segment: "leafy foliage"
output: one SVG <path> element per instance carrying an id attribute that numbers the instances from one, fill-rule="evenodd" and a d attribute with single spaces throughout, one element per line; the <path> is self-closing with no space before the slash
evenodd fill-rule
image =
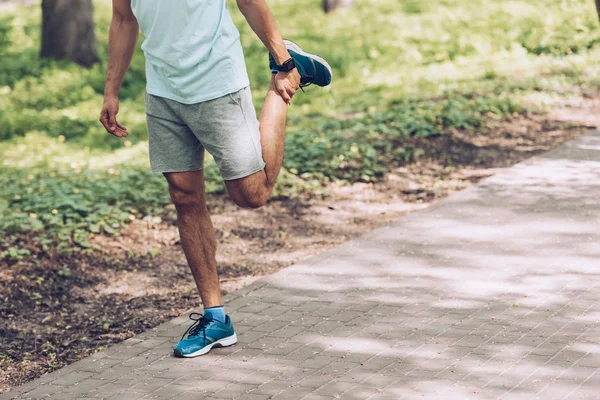
<path id="1" fill-rule="evenodd" d="M 488 120 L 510 118 L 512 114 L 542 111 L 563 97 L 575 98 L 596 92 L 600 84 L 599 30 L 593 3 L 586 0 L 526 0 L 508 1 L 466 0 L 404 0 L 358 1 L 354 9 L 329 15 L 321 14 L 319 0 L 271 2 L 284 34 L 310 51 L 324 56 L 334 69 L 334 85 L 326 90 L 309 88 L 306 94 L 298 93 L 290 110 L 284 169 L 277 196 L 293 195 L 299 190 L 318 190 L 326 180 L 374 181 L 394 167 L 424 155 L 411 138 L 431 138 L 456 130 L 486 132 Z M 131 132 L 125 142 L 108 136 L 97 121 L 103 93 L 105 65 L 84 69 L 67 63 L 39 59 L 40 11 L 37 6 L 17 8 L 0 15 L 0 186 L 0 258 L 18 259 L 39 251 L 75 251 L 87 249 L 89 233 L 118 234 L 121 227 L 134 218 L 164 217 L 169 199 L 163 177 L 148 173 L 143 95 L 145 85 L 143 56 L 140 45 L 122 88 L 119 119 Z M 235 1 L 228 2 L 240 30 L 257 109 L 268 86 L 270 74 L 266 64 L 266 51 L 235 8 Z M 110 1 L 96 0 L 95 14 L 101 59 L 106 60 Z M 225 190 L 216 167 L 209 157 L 206 170 L 208 193 Z"/>
<path id="2" fill-rule="evenodd" d="M 438 101 L 416 102 L 400 101 L 392 103 L 385 111 L 369 113 L 362 117 L 343 120 L 321 120 L 317 118 L 311 129 L 302 129 L 294 131 L 287 140 L 285 166 L 292 172 L 298 174 L 310 173 L 322 177 L 352 181 L 364 180 L 369 181 L 375 180 L 392 167 L 405 163 L 419 154 L 418 149 L 404 147 L 405 139 L 409 137 L 427 137 L 441 135 L 449 129 L 476 129 L 483 128 L 487 117 L 506 118 L 522 110 L 509 99 L 492 99 L 486 98 L 468 99 L 464 97 L 457 98 Z"/>
<path id="3" fill-rule="evenodd" d="M 160 215 L 164 213 L 164 205 L 168 203 L 168 192 L 163 178 L 146 170 L 127 169 L 125 170 L 112 170 L 108 173 L 81 172 L 28 174 L 14 170 L 0 178 L 0 182 L 12 196 L 0 202 L 0 213 L 3 217 L 1 221 L 0 228 L 10 240 L 13 234 L 23 232 L 35 232 L 35 237 L 29 242 L 29 246 L 38 247 L 42 250 L 49 250 L 54 241 L 58 241 L 58 249 L 66 251 L 91 247 L 88 241 L 88 233 L 115 235 L 123 225 L 139 217 L 150 215 Z M 9 247 L 5 252 L 4 257 L 15 258 L 22 255 Z M 17 236 L 11 239 L 18 241 Z"/>

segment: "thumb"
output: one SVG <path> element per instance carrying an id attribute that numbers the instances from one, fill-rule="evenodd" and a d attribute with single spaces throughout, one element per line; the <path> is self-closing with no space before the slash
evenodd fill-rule
<path id="1" fill-rule="evenodd" d="M 108 120 L 109 124 L 109 128 L 112 132 L 113 131 L 116 129 L 117 122 L 116 121 L 116 114 L 111 110 L 107 110 Z"/>

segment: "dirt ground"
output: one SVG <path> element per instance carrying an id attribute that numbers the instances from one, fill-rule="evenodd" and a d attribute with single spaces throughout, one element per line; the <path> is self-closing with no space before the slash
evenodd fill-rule
<path id="1" fill-rule="evenodd" d="M 224 195 L 211 196 L 208 202 L 219 241 L 218 266 L 224 292 L 231 292 L 264 276 L 392 221 L 405 214 L 416 210 L 516 163 L 583 134 L 589 129 L 600 125 L 600 100 L 591 100 L 579 104 L 565 105 L 544 116 L 517 117 L 509 122 L 490 122 L 492 129 L 484 135 L 455 131 L 445 136 L 414 141 L 427 153 L 420 160 L 389 172 L 381 182 L 375 184 L 329 185 L 325 193 L 273 200 L 261 210 L 240 210 Z M 136 334 L 200 305 L 191 276 L 182 253 L 173 216 L 157 225 L 143 220 L 131 224 L 119 238 L 95 237 L 92 241 L 104 250 L 92 256 L 30 259 L 10 266 L 0 266 L 0 349 L 0 393 Z"/>

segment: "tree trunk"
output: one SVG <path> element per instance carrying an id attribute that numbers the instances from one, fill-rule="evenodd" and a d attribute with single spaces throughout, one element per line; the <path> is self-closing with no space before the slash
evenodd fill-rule
<path id="1" fill-rule="evenodd" d="M 42 0 L 42 38 L 41 57 L 70 60 L 87 67 L 99 62 L 97 43 L 94 31 L 93 10 L 92 0 Z"/>
<path id="2" fill-rule="evenodd" d="M 597 10 L 599 18 L 600 20 L 600 0 L 595 0 Z"/>
<path id="3" fill-rule="evenodd" d="M 352 6 L 353 2 L 353 0 L 323 0 L 323 5 L 325 13 L 326 12 L 330 12 L 339 7 L 340 8 L 348 8 Z M 597 2 L 600 1 L 600 0 L 596 0 Z"/>

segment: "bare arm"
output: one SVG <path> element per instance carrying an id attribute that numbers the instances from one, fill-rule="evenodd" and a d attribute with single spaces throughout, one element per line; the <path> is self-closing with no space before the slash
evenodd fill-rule
<path id="1" fill-rule="evenodd" d="M 265 0 L 237 0 L 238 7 L 246 19 L 251 28 L 273 56 L 277 64 L 281 65 L 291 57 L 286 47 L 274 17 Z M 278 73 L 276 77 L 276 88 L 283 99 L 289 104 L 293 95 L 299 87 L 300 81 L 300 77 L 296 69 L 287 73 Z"/>
<path id="2" fill-rule="evenodd" d="M 127 130 L 116 121 L 116 117 L 119 108 L 118 99 L 118 95 L 126 73 L 130 65 L 134 54 L 139 33 L 139 28 L 138 23 L 131 9 L 131 0 L 113 0 L 113 11 L 112 20 L 109 33 L 109 51 L 107 72 L 106 77 L 105 96 L 104 105 L 101 114 L 100 120 L 108 132 L 119 137 L 123 137 L 127 136 Z"/>
<path id="3" fill-rule="evenodd" d="M 281 64 L 289 59 L 290 55 L 287 50 L 283 42 L 283 39 L 276 22 L 265 0 L 237 0 L 238 7 L 248 22 L 252 29 L 274 57 L 277 64 Z"/>

